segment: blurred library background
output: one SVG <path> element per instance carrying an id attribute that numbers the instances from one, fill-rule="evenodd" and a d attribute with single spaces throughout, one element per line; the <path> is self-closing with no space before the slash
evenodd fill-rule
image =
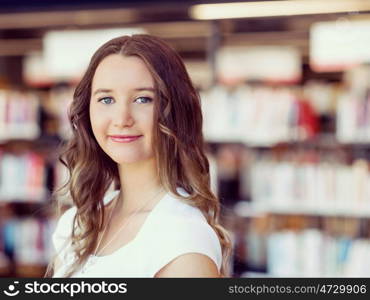
<path id="1" fill-rule="evenodd" d="M 70 131 L 66 113 L 75 87 L 91 56 L 98 46 L 116 36 L 135 33 L 147 33 L 161 37 L 179 52 L 201 96 L 208 156 L 211 164 L 212 187 L 222 202 L 222 222 L 232 234 L 233 252 L 231 259 L 233 277 L 370 277 L 370 0 L 362 0 L 210 1 L 106 1 L 0 0 L 0 277 L 42 277 L 54 250 L 50 239 L 57 219 L 51 208 L 54 201 L 61 201 L 66 209 L 71 205 L 70 199 L 55 199 L 50 193 L 66 180 L 66 171 L 58 161 L 58 150 L 69 137 Z"/>

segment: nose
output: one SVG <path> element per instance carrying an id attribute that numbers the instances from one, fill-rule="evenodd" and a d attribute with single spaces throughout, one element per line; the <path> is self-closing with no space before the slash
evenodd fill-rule
<path id="1" fill-rule="evenodd" d="M 122 104 L 119 106 L 117 106 L 117 108 L 114 113 L 113 122 L 113 124 L 114 126 L 119 128 L 130 127 L 133 125 L 134 121 L 130 107 L 130 105 L 128 104 Z"/>

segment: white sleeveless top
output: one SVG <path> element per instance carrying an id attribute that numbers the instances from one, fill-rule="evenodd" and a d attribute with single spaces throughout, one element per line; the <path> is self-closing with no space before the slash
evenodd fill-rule
<path id="1" fill-rule="evenodd" d="M 213 229 L 207 222 L 200 210 L 180 200 L 177 196 L 168 193 L 158 202 L 149 214 L 133 240 L 111 254 L 102 256 L 91 256 L 97 261 L 83 272 L 79 271 L 71 277 L 153 277 L 162 268 L 178 256 L 188 253 L 199 253 L 207 256 L 214 261 L 219 271 L 222 263 L 222 255 L 220 242 L 217 235 Z M 54 248 L 62 262 L 62 266 L 54 272 L 53 277 L 64 277 L 65 272 L 75 259 L 70 247 L 70 240 L 73 219 L 77 209 L 74 205 L 64 213 L 58 221 L 52 237 Z M 114 191 L 106 194 L 103 200 L 105 204 L 109 203 L 120 191 Z M 180 195 L 187 196 L 187 192 L 181 188 L 176 188 Z"/>

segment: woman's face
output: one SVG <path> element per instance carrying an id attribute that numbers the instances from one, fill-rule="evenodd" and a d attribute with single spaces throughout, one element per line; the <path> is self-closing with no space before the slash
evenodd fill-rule
<path id="1" fill-rule="evenodd" d="M 112 54 L 103 59 L 97 68 L 93 78 L 91 92 L 89 111 L 91 124 L 93 132 L 101 148 L 118 164 L 125 163 L 131 163 L 149 159 L 154 155 L 151 146 L 154 108 L 154 81 L 144 62 L 140 58 L 133 56 L 124 56 L 117 54 Z M 123 136 L 140 136 L 135 139 L 124 138 Z"/>

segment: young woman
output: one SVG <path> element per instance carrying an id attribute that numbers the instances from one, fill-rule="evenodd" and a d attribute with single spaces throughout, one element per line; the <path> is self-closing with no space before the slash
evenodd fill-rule
<path id="1" fill-rule="evenodd" d="M 149 35 L 134 35 L 116 38 L 102 45 L 93 56 L 86 72 L 76 88 L 69 112 L 73 133 L 61 160 L 69 170 L 70 178 L 63 188 L 69 192 L 74 205 L 59 218 L 52 239 L 57 255 L 50 263 L 45 276 L 60 277 L 214 277 L 227 276 L 227 262 L 230 249 L 230 240 L 227 233 L 218 222 L 220 206 L 218 199 L 210 190 L 209 164 L 204 152 L 200 99 L 191 82 L 181 59 L 177 53 L 160 39 Z M 111 191 L 113 184 L 117 190 Z"/>

